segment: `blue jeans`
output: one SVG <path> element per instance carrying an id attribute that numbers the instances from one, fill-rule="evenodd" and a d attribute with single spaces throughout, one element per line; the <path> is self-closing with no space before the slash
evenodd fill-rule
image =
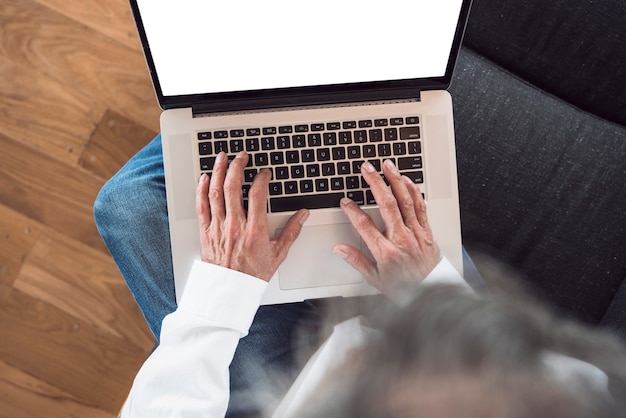
<path id="1" fill-rule="evenodd" d="M 163 318 L 176 309 L 176 304 L 168 224 L 161 142 L 159 134 L 126 164 L 101 190 L 94 205 L 95 220 L 100 233 L 139 306 L 158 343 Z M 248 335 L 240 341 L 230 368 L 231 378 L 231 397 L 227 416 L 260 416 L 260 411 L 287 389 L 290 383 L 289 379 L 277 381 L 276 377 L 297 373 L 299 364 L 297 356 L 311 352 L 316 348 L 325 331 L 328 319 L 315 301 L 289 304 L 265 306 L 259 308 Z"/>

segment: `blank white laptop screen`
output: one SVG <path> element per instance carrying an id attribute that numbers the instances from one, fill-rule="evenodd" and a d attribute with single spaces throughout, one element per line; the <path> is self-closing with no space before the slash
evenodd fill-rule
<path id="1" fill-rule="evenodd" d="M 138 0 L 143 22 L 163 94 L 167 96 L 337 84 L 374 81 L 442 77 L 445 73 L 463 0 L 389 0 L 381 1 L 359 0 L 320 0 L 309 2 L 286 0 Z"/>

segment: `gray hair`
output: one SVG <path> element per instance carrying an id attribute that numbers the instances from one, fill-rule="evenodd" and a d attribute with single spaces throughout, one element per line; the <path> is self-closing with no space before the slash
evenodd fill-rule
<path id="1" fill-rule="evenodd" d="M 551 417 L 626 417 L 626 351 L 621 341 L 612 335 L 557 317 L 523 294 L 520 289 L 500 286 L 494 277 L 502 277 L 502 272 L 497 269 L 486 273 L 491 292 L 482 295 L 472 294 L 458 287 L 441 285 L 420 287 L 413 302 L 385 322 L 381 329 L 382 335 L 331 376 L 299 415 L 303 417 L 481 417 Z M 609 387 L 601 391 L 584 376 L 571 375 L 564 379 L 548 371 L 545 365 L 546 353 L 574 358 L 593 365 L 608 376 Z"/>

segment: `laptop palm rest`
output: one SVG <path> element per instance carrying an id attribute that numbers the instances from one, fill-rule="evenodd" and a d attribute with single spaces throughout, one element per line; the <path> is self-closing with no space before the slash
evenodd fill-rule
<path id="1" fill-rule="evenodd" d="M 332 252 L 333 247 L 339 243 L 349 244 L 362 249 L 361 239 L 350 223 L 308 226 L 303 227 L 300 235 L 289 252 L 297 257 L 289 256 L 279 268 L 279 285 L 282 290 L 288 290 L 337 285 L 358 284 L 363 282 L 362 275 L 354 269 L 343 259 Z M 281 233 L 279 228 L 275 234 Z"/>

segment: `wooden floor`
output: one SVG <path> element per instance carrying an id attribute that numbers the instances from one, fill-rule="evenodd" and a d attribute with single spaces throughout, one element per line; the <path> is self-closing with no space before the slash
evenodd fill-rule
<path id="1" fill-rule="evenodd" d="M 122 404 L 136 372 L 152 347 L 153 341 L 140 313 L 98 234 L 92 218 L 92 204 L 101 186 L 126 160 L 153 137 L 158 128 L 159 113 L 126 0 L 2 0 L 0 17 L 0 417 L 115 417 Z"/>

